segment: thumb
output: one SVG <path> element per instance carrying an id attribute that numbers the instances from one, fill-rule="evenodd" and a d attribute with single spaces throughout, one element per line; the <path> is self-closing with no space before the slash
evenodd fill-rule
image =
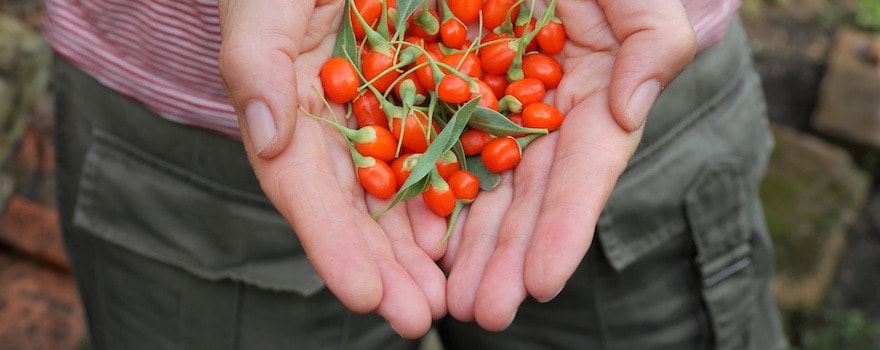
<path id="1" fill-rule="evenodd" d="M 278 155 L 289 144 L 294 128 L 297 102 L 296 79 L 294 65 L 306 32 L 308 20 L 314 9 L 314 1 L 267 1 L 219 0 L 219 9 L 222 44 L 219 57 L 219 69 L 231 102 L 238 114 L 242 137 L 249 154 L 269 159 Z"/>
<path id="2" fill-rule="evenodd" d="M 613 68 L 610 89 L 610 105 L 611 111 L 618 124 L 626 130 L 632 132 L 642 127 L 649 111 L 659 93 L 687 66 L 694 57 L 696 41 L 695 34 L 683 6 L 680 1 L 620 1 L 604 0 L 599 2 L 604 10 L 615 36 L 621 43 Z"/>

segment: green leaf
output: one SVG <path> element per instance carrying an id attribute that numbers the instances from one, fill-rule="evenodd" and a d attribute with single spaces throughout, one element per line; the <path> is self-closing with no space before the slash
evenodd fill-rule
<path id="1" fill-rule="evenodd" d="M 420 180 L 400 189 L 392 200 L 390 204 L 384 208 L 371 214 L 374 219 L 377 218 L 401 202 L 405 201 L 422 193 L 427 188 L 430 181 L 430 177 L 426 176 Z"/>
<path id="2" fill-rule="evenodd" d="M 465 204 L 461 201 L 457 200 L 453 211 L 450 215 L 446 232 L 440 241 L 435 247 L 435 250 L 439 250 L 443 244 L 447 242 L 456 224 L 460 211 L 464 208 Z"/>
<path id="3" fill-rule="evenodd" d="M 435 169 L 435 165 L 440 156 L 455 145 L 466 126 L 480 98 L 477 98 L 461 107 L 450 119 L 441 132 L 434 139 L 426 151 L 419 157 L 418 161 L 411 172 L 390 204 L 372 215 L 375 218 L 390 210 L 393 206 L 403 201 L 421 193 L 427 186 L 430 180 L 429 174 Z"/>
<path id="4" fill-rule="evenodd" d="M 342 57 L 348 59 L 356 67 L 360 67 L 359 57 L 357 54 L 357 40 L 353 32 L 350 17 L 350 8 L 353 0 L 348 0 L 343 11 L 343 16 L 334 46 L 334 50 L 333 55 L 336 57 Z"/>
<path id="5" fill-rule="evenodd" d="M 481 106 L 476 108 L 468 124 L 473 128 L 481 130 L 496 136 L 510 136 L 524 134 L 546 134 L 549 132 L 545 129 L 537 128 L 528 128 L 518 125 L 499 112 Z"/>
<path id="6" fill-rule="evenodd" d="M 480 156 L 468 156 L 466 159 L 467 169 L 479 179 L 481 190 L 490 191 L 497 187 L 500 182 L 500 175 L 492 172 L 486 168 L 485 164 L 481 160 Z"/>
<path id="7" fill-rule="evenodd" d="M 401 31 L 404 27 L 409 17 L 414 13 L 416 9 L 422 6 L 422 0 L 398 0 L 397 5 L 398 17 L 395 24 L 395 29 L 396 27 L 399 34 Z"/>
<path id="8" fill-rule="evenodd" d="M 434 139 L 429 147 L 420 157 L 418 162 L 412 171 L 407 180 L 403 185 L 404 188 L 411 182 L 415 182 L 428 175 L 435 167 L 435 163 L 443 153 L 450 149 L 457 143 L 460 136 L 472 115 L 479 99 L 474 99 L 461 107 L 449 120 L 445 127 L 442 130 Z"/>

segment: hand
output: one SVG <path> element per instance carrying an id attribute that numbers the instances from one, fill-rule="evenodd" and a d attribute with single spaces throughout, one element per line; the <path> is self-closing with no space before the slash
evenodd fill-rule
<path id="1" fill-rule="evenodd" d="M 485 329 L 499 331 L 510 325 L 521 302 L 529 295 L 540 301 L 548 301 L 559 293 L 590 247 L 598 218 L 618 179 L 638 145 L 644 120 L 657 95 L 693 58 L 696 38 L 680 1 L 591 1 L 559 0 L 555 13 L 563 22 L 570 40 L 559 57 L 565 74 L 551 102 L 567 115 L 560 131 L 534 141 L 525 151 L 521 163 L 511 172 L 502 175 L 502 184 L 494 191 L 482 193 L 461 218 L 464 227 L 455 233 L 443 263 L 448 272 L 448 308 L 452 316 L 463 321 L 475 321 Z"/>
<path id="2" fill-rule="evenodd" d="M 384 317 L 401 336 L 412 338 L 426 334 L 432 319 L 446 315 L 445 276 L 434 262 L 440 255 L 430 256 L 416 244 L 410 219 L 435 221 L 442 227 L 445 223 L 423 209 L 399 205 L 376 221 L 369 214 L 383 207 L 385 203 L 366 195 L 356 179 L 348 147 L 338 131 L 298 113 L 299 104 L 316 115 L 330 116 L 313 87 L 320 89 L 318 73 L 323 62 L 330 58 L 344 0 L 292 1 L 287 0 L 271 1 L 220 0 L 220 20 L 223 41 L 219 66 L 232 103 L 238 112 L 245 149 L 262 188 L 273 204 L 293 227 L 316 271 L 341 302 L 355 312 L 376 312 Z M 335 115 L 344 115 L 340 108 Z"/>

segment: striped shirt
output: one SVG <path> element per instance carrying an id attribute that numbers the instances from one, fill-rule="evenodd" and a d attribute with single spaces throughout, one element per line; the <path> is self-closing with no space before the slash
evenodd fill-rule
<path id="1" fill-rule="evenodd" d="M 138 101 L 161 116 L 177 122 L 214 131 L 236 139 L 240 138 L 236 114 L 229 101 L 217 67 L 218 52 L 221 46 L 217 4 L 215 0 L 47 0 L 44 34 L 52 48 L 59 54 L 93 76 L 107 86 Z M 740 0 L 684 0 L 685 8 L 697 34 L 698 49 L 704 49 L 719 41 L 723 36 L 728 22 L 740 5 Z"/>

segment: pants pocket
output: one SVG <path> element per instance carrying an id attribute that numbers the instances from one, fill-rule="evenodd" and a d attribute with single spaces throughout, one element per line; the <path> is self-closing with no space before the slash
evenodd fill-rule
<path id="1" fill-rule="evenodd" d="M 289 225 L 271 206 L 266 199 L 210 180 L 146 152 L 114 135 L 95 128 L 92 142 L 86 154 L 73 215 L 73 225 L 95 236 L 141 255 L 179 268 L 201 278 L 216 281 L 229 279 L 271 290 L 295 292 L 307 297 L 323 289 L 323 283 L 314 271 Z"/>

